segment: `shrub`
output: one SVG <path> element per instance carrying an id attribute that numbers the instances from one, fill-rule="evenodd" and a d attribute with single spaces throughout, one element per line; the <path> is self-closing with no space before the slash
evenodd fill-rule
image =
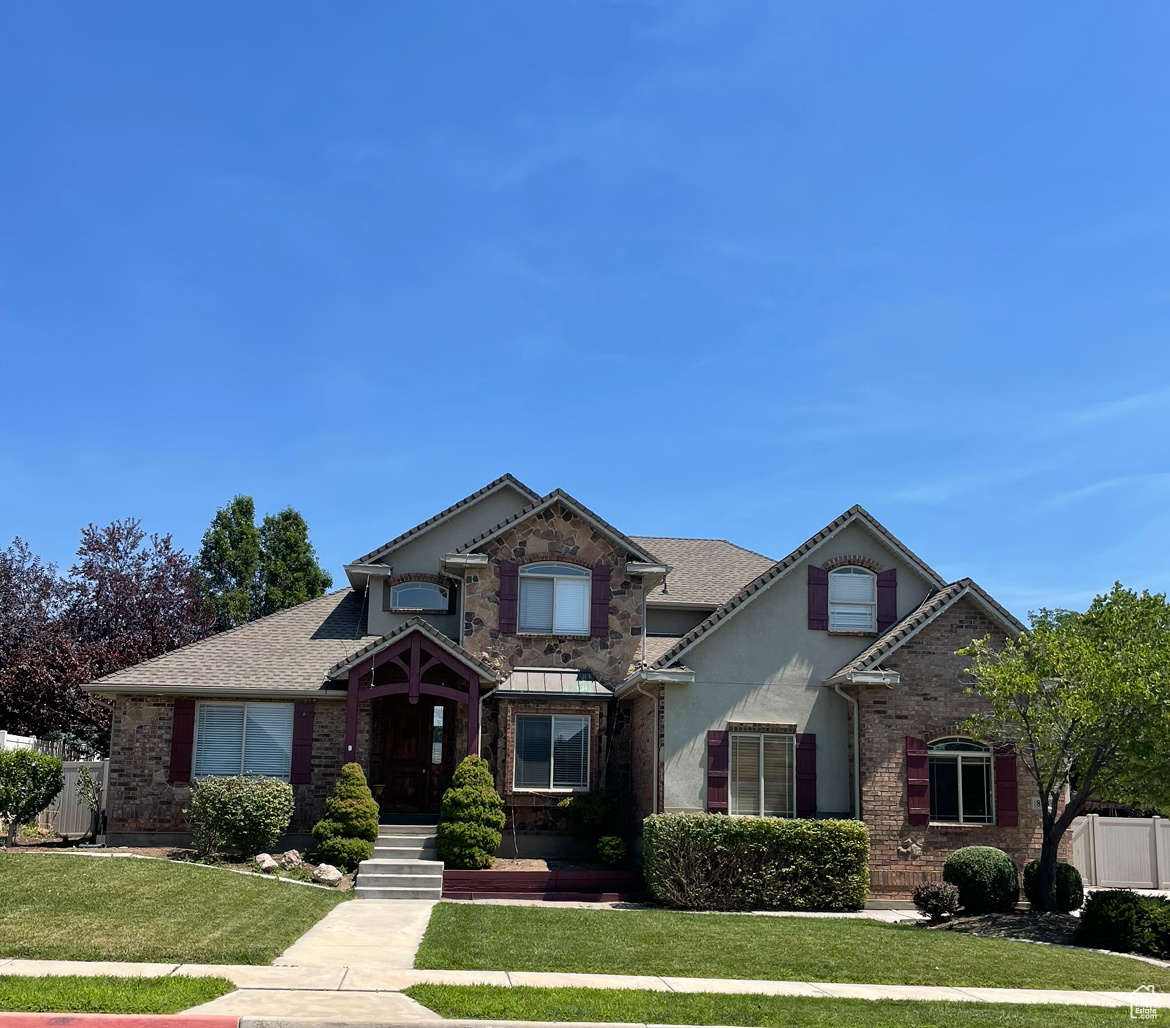
<path id="1" fill-rule="evenodd" d="M 1056 866 L 1056 898 L 1058 911 L 1067 912 L 1079 909 L 1085 900 L 1081 876 L 1075 867 L 1064 862 L 1058 862 Z M 1039 892 L 1039 860 L 1031 860 L 1026 863 L 1023 870 L 1023 889 L 1026 897 L 1033 907 L 1038 906 Z"/>
<path id="2" fill-rule="evenodd" d="M 63 787 L 62 761 L 55 757 L 29 750 L 0 751 L 0 821 L 7 826 L 6 845 L 10 847 L 14 845 L 19 826 L 35 819 L 48 806 Z"/>
<path id="3" fill-rule="evenodd" d="M 614 835 L 621 827 L 620 803 L 613 794 L 606 792 L 591 792 L 571 796 L 558 803 L 557 808 L 565 818 L 570 834 L 593 843 L 603 836 Z"/>
<path id="4" fill-rule="evenodd" d="M 625 860 L 627 852 L 625 844 L 621 838 L 614 836 L 603 836 L 597 840 L 596 850 L 599 859 L 603 864 L 618 865 Z"/>
<path id="5" fill-rule="evenodd" d="M 437 855 L 448 867 L 455 869 L 477 869 L 489 867 L 501 842 L 501 831 L 505 822 L 502 800 L 496 792 L 487 761 L 477 756 L 469 755 L 460 764 L 453 775 L 452 784 L 442 797 L 436 841 Z"/>
<path id="6" fill-rule="evenodd" d="M 1084 905 L 1074 939 L 1075 945 L 1122 952 L 1132 952 L 1161 959 L 1170 959 L 1170 901 L 1156 896 L 1143 896 L 1129 890 L 1100 890 L 1092 893 Z"/>
<path id="7" fill-rule="evenodd" d="M 318 860 L 351 871 L 356 870 L 359 863 L 373 855 L 373 844 L 378 836 L 378 822 L 379 808 L 370 791 L 360 765 L 354 762 L 343 765 L 332 795 L 325 803 L 325 817 L 314 825 L 312 833 L 318 844 L 316 852 Z"/>
<path id="8" fill-rule="evenodd" d="M 686 909 L 740 910 L 755 909 L 860 909 L 867 900 L 869 840 L 865 825 L 855 820 L 796 820 L 765 818 L 738 818 L 707 814 L 662 814 L 644 819 L 644 858 L 647 887 L 652 897 L 663 905 Z"/>
<path id="9" fill-rule="evenodd" d="M 994 847 L 982 846 L 971 846 L 955 850 L 944 863 L 943 880 L 957 887 L 963 914 L 978 915 L 994 912 L 1009 912 L 1015 908 L 1019 898 L 1019 884 L 1016 866 L 1005 852 Z"/>
<path id="10" fill-rule="evenodd" d="M 931 881 L 918 884 L 913 893 L 913 903 L 918 910 L 929 918 L 932 923 L 938 923 L 946 917 L 954 914 L 959 906 L 959 892 L 954 885 L 941 881 Z"/>
<path id="11" fill-rule="evenodd" d="M 193 783 L 191 807 L 183 812 L 187 815 L 194 846 L 201 854 L 213 856 L 225 849 L 235 850 L 246 856 L 269 850 L 287 829 L 294 809 L 292 788 L 289 784 L 274 778 L 232 776 L 200 778 Z"/>

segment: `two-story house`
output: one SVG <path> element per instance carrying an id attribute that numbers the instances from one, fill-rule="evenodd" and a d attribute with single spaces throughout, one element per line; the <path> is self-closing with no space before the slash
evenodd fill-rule
<path id="1" fill-rule="evenodd" d="M 1017 620 L 970 580 L 948 583 L 860 507 L 851 508 L 779 561 L 719 540 L 627 536 L 560 489 L 541 497 L 507 475 L 345 566 L 349 587 L 98 680 L 86 687 L 114 704 L 107 831 L 112 844 L 181 844 L 191 781 L 199 776 L 250 773 L 290 780 L 297 803 L 292 832 L 303 836 L 319 816 L 343 762 L 362 764 L 387 821 L 433 816 L 458 760 L 475 752 L 489 760 L 510 818 L 503 851 L 536 856 L 570 852 L 556 804 L 574 792 L 609 789 L 627 809 L 631 835 L 650 812 L 707 810 L 736 816 L 861 817 L 870 828 L 874 895 L 904 895 L 956 847 L 976 843 L 1000 846 L 1020 862 L 1039 851 L 1039 814 L 1020 803 L 1015 756 L 963 737 L 956 724 L 975 708 L 957 649 L 986 634 L 998 640 L 1023 630 Z"/>

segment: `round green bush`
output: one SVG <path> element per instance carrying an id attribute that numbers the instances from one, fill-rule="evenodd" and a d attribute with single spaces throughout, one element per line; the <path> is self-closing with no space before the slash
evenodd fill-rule
<path id="1" fill-rule="evenodd" d="M 1078 870 L 1073 866 L 1064 862 L 1058 862 L 1056 866 L 1056 891 L 1057 911 L 1068 912 L 1079 909 L 1085 901 L 1082 880 Z M 1023 871 L 1023 888 L 1026 897 L 1033 907 L 1038 907 L 1039 891 L 1039 873 L 1040 863 L 1037 859 L 1026 862 Z"/>
<path id="2" fill-rule="evenodd" d="M 597 840 L 596 849 L 599 860 L 603 863 L 609 865 L 619 865 L 625 860 L 627 852 L 625 844 L 621 838 L 614 836 L 602 836 Z"/>
<path id="3" fill-rule="evenodd" d="M 225 849 L 238 851 L 241 855 L 252 856 L 271 849 L 288 828 L 294 809 L 292 785 L 277 779 L 242 776 L 210 777 L 195 780 L 192 786 L 191 806 L 183 812 L 187 815 L 193 843 L 203 855 L 214 855 Z"/>
<path id="4" fill-rule="evenodd" d="M 330 864 L 346 871 L 355 871 L 360 863 L 371 858 L 373 854 L 374 844 L 368 840 L 352 837 L 334 836 L 319 842 L 316 851 L 316 857 L 319 863 Z"/>
<path id="5" fill-rule="evenodd" d="M 1074 939 L 1075 945 L 1121 952 L 1131 952 L 1162 959 L 1170 958 L 1170 901 L 1157 896 L 1142 896 L 1132 890 L 1094 890 L 1084 905 Z"/>
<path id="6" fill-rule="evenodd" d="M 965 915 L 977 915 L 995 912 L 1009 912 L 1015 908 L 1019 898 L 1019 879 L 1016 867 L 1008 855 L 998 848 L 983 846 L 972 846 L 958 849 L 948 857 L 943 867 L 943 880 L 958 888 L 960 904 Z"/>
<path id="7" fill-rule="evenodd" d="M 489 867 L 501 842 L 501 831 L 505 823 L 502 800 L 495 791 L 493 778 L 486 760 L 470 754 L 460 764 L 452 777 L 452 785 L 443 796 L 440 807 L 439 823 L 436 832 L 436 848 L 439 859 L 452 869 L 479 869 Z"/>

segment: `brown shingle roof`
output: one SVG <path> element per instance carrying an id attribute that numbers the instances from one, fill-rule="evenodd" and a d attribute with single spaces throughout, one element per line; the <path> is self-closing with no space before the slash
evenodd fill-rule
<path id="1" fill-rule="evenodd" d="M 645 661 L 647 665 L 652 665 L 662 656 L 679 643 L 683 636 L 662 636 L 648 635 L 645 639 Z M 639 660 L 642 654 L 639 650 Z"/>
<path id="2" fill-rule="evenodd" d="M 882 660 L 965 596 L 969 596 L 1012 635 L 1017 635 L 1025 631 L 1025 626 L 968 577 L 953 583 L 927 597 L 916 609 L 892 627 L 856 658 L 827 680 L 831 682 L 843 679 L 850 673 L 874 670 Z"/>
<path id="3" fill-rule="evenodd" d="M 749 582 L 773 566 L 775 560 L 720 539 L 707 539 L 634 536 L 632 541 L 651 550 L 665 563 L 673 567 L 664 586 L 660 586 L 648 594 L 647 600 L 653 604 L 708 605 L 714 607 L 727 601 Z"/>
<path id="4" fill-rule="evenodd" d="M 381 563 L 385 555 L 409 539 L 422 533 L 461 509 L 505 484 L 509 484 L 528 497 L 531 503 L 539 500 L 539 495 L 526 486 L 510 474 L 504 474 L 492 482 L 430 518 L 350 563 L 359 564 Z"/>
<path id="5" fill-rule="evenodd" d="M 346 588 L 213 636 L 97 680 L 88 687 L 95 691 L 146 691 L 153 687 L 202 689 L 315 690 L 327 686 L 325 670 L 372 638 L 364 633 L 363 598 Z"/>

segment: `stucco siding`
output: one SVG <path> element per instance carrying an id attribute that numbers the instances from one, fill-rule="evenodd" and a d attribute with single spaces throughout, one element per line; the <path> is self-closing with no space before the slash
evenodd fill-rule
<path id="1" fill-rule="evenodd" d="M 796 723 L 798 731 L 817 734 L 817 802 L 819 814 L 849 816 L 851 805 L 847 703 L 822 683 L 872 642 L 873 636 L 841 636 L 807 629 L 807 563 L 819 566 L 832 558 L 854 555 L 878 562 L 882 569 L 898 569 L 898 617 L 911 613 L 926 596 L 931 586 L 893 551 L 856 523 L 838 533 L 679 659 L 696 673 L 694 684 L 668 686 L 664 746 L 666 810 L 702 810 L 706 803 L 706 732 L 726 727 L 728 721 Z"/>

